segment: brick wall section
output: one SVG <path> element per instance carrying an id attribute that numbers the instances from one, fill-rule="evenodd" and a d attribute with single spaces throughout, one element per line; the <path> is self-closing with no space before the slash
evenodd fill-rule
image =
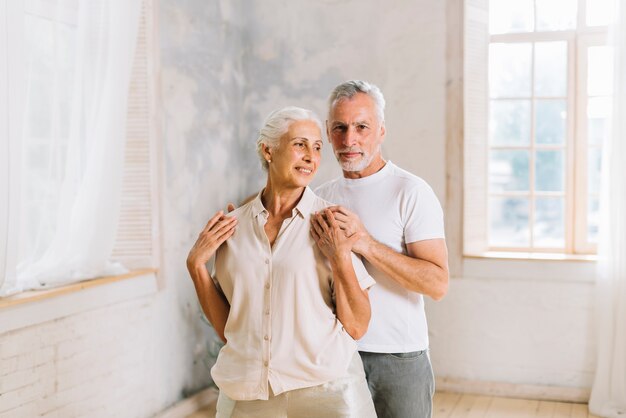
<path id="1" fill-rule="evenodd" d="M 0 335 L 0 418 L 51 417 L 145 417 L 158 412 L 162 407 L 163 399 L 159 402 L 153 399 L 154 393 L 146 389 L 155 382 L 150 382 L 152 366 L 150 359 L 155 359 L 155 346 L 153 304 L 150 300 L 142 299 L 82 313 Z"/>

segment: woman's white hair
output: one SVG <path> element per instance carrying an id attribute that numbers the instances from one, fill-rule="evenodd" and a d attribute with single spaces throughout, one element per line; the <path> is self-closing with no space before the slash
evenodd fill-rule
<path id="1" fill-rule="evenodd" d="M 263 168 L 266 170 L 268 169 L 268 164 L 263 152 L 265 145 L 274 150 L 280 144 L 280 139 L 288 130 L 292 123 L 298 121 L 309 120 L 315 122 L 321 131 L 323 130 L 321 122 L 317 115 L 313 111 L 306 109 L 293 106 L 289 106 L 272 112 L 266 118 L 262 127 L 259 132 L 259 136 L 257 140 L 257 152 Z"/>
<path id="2" fill-rule="evenodd" d="M 358 93 L 364 93 L 371 97 L 374 102 L 379 122 L 384 122 L 384 111 L 386 102 L 380 89 L 375 85 L 366 81 L 358 80 L 350 80 L 338 85 L 332 92 L 328 100 L 329 108 L 329 114 L 335 104 L 343 99 L 349 99 Z"/>

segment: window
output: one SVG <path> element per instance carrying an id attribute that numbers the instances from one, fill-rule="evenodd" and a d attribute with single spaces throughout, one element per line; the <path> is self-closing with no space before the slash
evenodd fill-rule
<path id="1" fill-rule="evenodd" d="M 157 244 L 156 161 L 154 142 L 154 105 L 153 46 L 152 0 L 135 1 L 112 6 L 106 2 L 41 0 L 19 2 L 0 0 L 0 20 L 8 25 L 0 38 L 0 92 L 4 93 L 0 119 L 3 170 L 0 174 L 0 192 L 3 202 L 0 217 L 0 295 L 13 293 L 25 288 L 44 287 L 95 277 L 90 272 L 123 270 L 96 266 L 58 269 L 60 277 L 50 283 L 40 280 L 36 285 L 20 283 L 19 271 L 59 252 L 51 252 L 49 248 L 67 245 L 63 239 L 77 235 L 89 238 L 84 246 L 75 258 L 83 258 L 93 250 L 106 248 L 111 261 L 123 263 L 127 268 L 156 267 Z M 132 67 L 132 74 L 111 68 L 116 65 L 106 65 L 111 52 L 93 43 L 110 41 L 125 35 L 125 30 L 137 39 L 135 47 L 128 47 L 128 68 Z M 108 199 L 115 201 L 112 207 L 119 208 L 119 220 L 105 221 L 89 208 L 100 205 Z M 100 230 L 110 224 L 115 226 L 106 243 L 98 242 Z M 121 112 L 120 124 L 111 115 L 116 103 L 125 103 L 126 112 Z M 64 203 L 63 194 L 78 194 L 88 190 L 70 205 Z M 128 29 L 114 19 L 115 13 L 128 16 Z M 117 136 L 119 153 L 110 158 L 105 157 L 115 146 Z M 110 86 L 131 86 L 128 91 L 115 92 Z M 105 177 L 119 177 L 117 181 L 100 182 Z M 98 171 L 90 180 L 85 180 L 88 171 Z M 95 225 L 93 229 L 75 232 L 90 224 Z M 64 228 L 73 234 L 58 234 Z"/>
<path id="2" fill-rule="evenodd" d="M 612 56 L 607 41 L 611 1 L 556 0 L 466 0 L 464 73 L 465 77 L 465 175 L 464 247 L 466 254 L 483 254 L 490 251 L 502 252 L 594 254 L 597 241 L 599 194 L 602 145 L 610 112 Z"/>

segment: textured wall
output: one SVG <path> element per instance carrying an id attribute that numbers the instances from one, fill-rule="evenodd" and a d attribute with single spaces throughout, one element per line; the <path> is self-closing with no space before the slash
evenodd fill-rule
<path id="1" fill-rule="evenodd" d="M 446 37 L 445 2 L 433 0 L 391 1 L 324 0 L 316 2 L 277 0 L 258 2 L 215 2 L 163 1 L 162 12 L 163 75 L 167 166 L 167 222 L 171 235 L 167 243 L 170 260 L 181 259 L 206 218 L 228 201 L 237 200 L 262 187 L 264 177 L 257 164 L 253 146 L 256 131 L 267 112 L 291 104 L 308 107 L 325 116 L 327 93 L 339 82 L 353 78 L 369 79 L 381 87 L 387 99 L 385 155 L 397 164 L 427 179 L 445 205 L 445 55 Z M 453 278 L 449 295 L 440 303 L 428 303 L 433 362 L 439 376 L 531 384 L 589 387 L 593 367 L 593 351 L 591 327 L 592 285 L 554 281 Z M 323 162 L 314 184 L 340 174 L 327 143 Z M 181 301 L 193 301 L 193 291 L 186 282 L 181 288 Z M 184 276 L 183 266 L 171 274 Z"/>

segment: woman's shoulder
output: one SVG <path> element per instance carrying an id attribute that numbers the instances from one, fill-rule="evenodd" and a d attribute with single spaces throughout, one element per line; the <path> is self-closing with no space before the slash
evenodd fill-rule
<path id="1" fill-rule="evenodd" d="M 315 192 L 314 193 L 315 199 L 313 200 L 312 209 L 314 211 L 318 211 L 323 209 L 327 207 L 333 206 L 336 204 L 321 197 Z"/>

